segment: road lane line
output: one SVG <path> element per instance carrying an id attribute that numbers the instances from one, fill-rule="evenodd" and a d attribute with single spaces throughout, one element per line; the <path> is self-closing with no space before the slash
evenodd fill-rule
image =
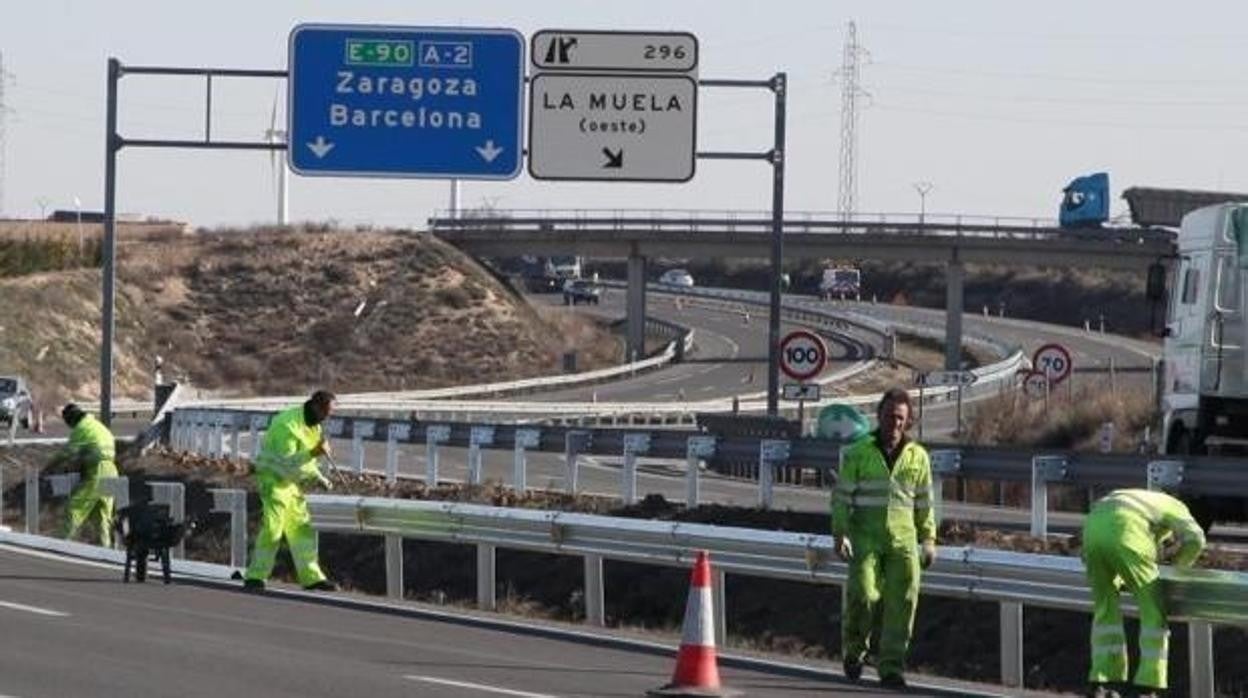
<path id="1" fill-rule="evenodd" d="M 67 617 L 71 614 L 53 610 L 10 602 L 0 601 L 0 608 L 8 608 L 14 610 L 24 611 L 36 614 L 57 617 Z"/>
<path id="2" fill-rule="evenodd" d="M 513 690 L 488 685 L 465 682 L 426 676 L 405 675 L 404 679 L 454 687 L 471 689 L 483 692 L 526 698 L 558 698 L 552 695 Z"/>

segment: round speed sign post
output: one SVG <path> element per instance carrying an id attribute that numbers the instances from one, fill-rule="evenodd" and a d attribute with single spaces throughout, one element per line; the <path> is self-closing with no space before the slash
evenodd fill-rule
<path id="1" fill-rule="evenodd" d="M 779 362 L 781 371 L 791 378 L 801 383 L 818 375 L 826 366 L 828 353 L 826 345 L 820 336 L 807 330 L 796 330 L 784 335 L 779 346 Z M 798 422 L 800 428 L 804 422 L 804 400 L 798 399 Z"/>

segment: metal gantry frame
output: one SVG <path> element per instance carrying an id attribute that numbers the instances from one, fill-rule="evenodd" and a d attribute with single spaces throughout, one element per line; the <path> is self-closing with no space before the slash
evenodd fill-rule
<path id="1" fill-rule="evenodd" d="M 214 77 L 286 79 L 289 71 L 209 68 L 188 68 L 153 66 L 125 66 L 116 58 L 110 56 L 107 66 L 107 94 L 102 302 L 102 333 L 100 371 L 100 419 L 106 424 L 111 423 L 113 388 L 112 378 L 115 325 L 116 239 L 115 233 L 117 156 L 123 147 L 206 149 L 221 150 L 285 150 L 288 146 L 283 142 L 216 141 L 212 139 L 212 101 Z M 128 139 L 117 132 L 118 112 L 118 90 L 121 77 L 131 75 L 204 76 L 207 83 L 203 140 Z"/>

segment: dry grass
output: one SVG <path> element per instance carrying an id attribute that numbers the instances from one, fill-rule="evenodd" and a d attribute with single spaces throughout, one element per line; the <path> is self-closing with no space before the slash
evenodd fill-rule
<path id="1" fill-rule="evenodd" d="M 577 347 L 579 369 L 592 369 L 618 360 L 616 342 L 605 330 L 582 320 L 545 318 L 521 303 L 470 258 L 428 235 L 411 233 L 274 231 L 249 230 L 124 240 L 119 255 L 115 384 L 117 395 L 147 397 L 155 355 L 165 358 L 165 376 L 188 380 L 199 387 L 239 394 L 299 392 L 323 384 L 339 391 L 394 390 L 503 380 L 561 372 L 562 352 Z M 0 282 L 0 372 L 26 374 L 40 400 L 49 404 L 67 398 L 94 399 L 98 392 L 100 273 L 83 271 L 27 276 Z"/>
<path id="2" fill-rule="evenodd" d="M 1105 383 L 1087 384 L 1071 393 L 1059 388 L 1053 391 L 1047 405 L 1044 400 L 1031 399 L 1017 391 L 977 403 L 969 422 L 967 442 L 982 445 L 1009 444 L 1080 450 L 1095 450 L 1100 448 L 1100 430 L 1107 421 L 1115 425 L 1112 451 L 1132 451 L 1137 449 L 1146 426 L 1156 423 L 1156 412 L 1149 393 L 1139 390 L 1121 390 L 1111 393 Z"/>

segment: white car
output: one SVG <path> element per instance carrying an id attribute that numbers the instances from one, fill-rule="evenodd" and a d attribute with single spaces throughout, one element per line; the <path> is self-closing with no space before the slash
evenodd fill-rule
<path id="1" fill-rule="evenodd" d="M 694 280 L 688 271 L 681 269 L 670 269 L 662 274 L 658 283 L 669 285 L 688 287 L 694 287 Z"/>

